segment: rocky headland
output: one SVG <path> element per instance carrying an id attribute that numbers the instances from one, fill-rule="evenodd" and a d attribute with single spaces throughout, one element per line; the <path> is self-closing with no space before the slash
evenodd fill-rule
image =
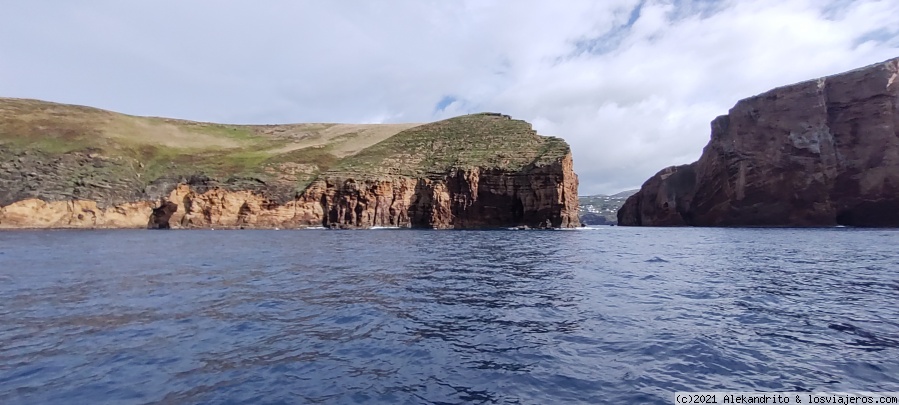
<path id="1" fill-rule="evenodd" d="M 634 226 L 832 226 L 899 227 L 899 58 L 840 74 L 783 87 L 740 101 L 726 114 L 711 122 L 711 139 L 697 162 L 664 169 L 645 182 L 639 192 L 628 199 L 618 213 L 619 224 Z"/>
<path id="2" fill-rule="evenodd" d="M 627 199 L 639 190 L 628 190 L 610 195 L 597 194 L 597 195 L 579 196 L 579 214 L 581 222 L 586 225 L 617 225 L 617 212 Z"/>
<path id="3" fill-rule="evenodd" d="M 442 229 L 460 229 L 510 227 L 579 227 L 577 182 L 568 145 L 562 139 L 537 135 L 528 123 L 493 113 L 473 114 L 428 124 L 347 125 L 343 124 L 225 125 L 159 118 L 130 116 L 98 109 L 21 99 L 0 99 L 0 228 L 284 228 L 321 227 L 334 228 L 403 227 Z"/>

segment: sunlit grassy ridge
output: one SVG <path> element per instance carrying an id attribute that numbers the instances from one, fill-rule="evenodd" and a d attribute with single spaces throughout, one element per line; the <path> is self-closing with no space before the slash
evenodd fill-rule
<path id="1" fill-rule="evenodd" d="M 517 170 L 532 164 L 539 165 L 556 161 L 570 150 L 568 145 L 559 138 L 539 136 L 527 122 L 492 113 L 483 113 L 462 116 L 411 128 L 339 162 L 331 173 L 350 173 L 357 172 L 412 175 L 420 175 L 430 173 L 442 173 L 451 168 L 487 167 Z"/>
<path id="2" fill-rule="evenodd" d="M 220 179 L 233 178 L 257 178 L 264 181 L 294 182 L 296 190 L 301 190 L 319 173 L 328 169 L 338 161 L 416 124 L 361 125 L 320 123 L 281 125 L 230 125 L 151 117 L 131 116 L 89 107 L 52 103 L 35 100 L 0 98 L 0 155 L 13 155 L 24 152 L 42 153 L 50 156 L 78 152 L 91 153 L 130 162 L 124 167 L 133 167 L 134 174 L 148 184 L 164 176 L 173 178 L 198 174 Z M 116 177 L 122 173 L 96 173 L 97 177 Z"/>
<path id="3" fill-rule="evenodd" d="M 567 153 L 568 147 L 562 139 L 537 136 L 528 123 L 497 114 L 473 114 L 428 124 L 378 124 L 366 125 L 319 123 L 283 125 L 229 125 L 150 117 L 137 117 L 94 108 L 23 99 L 0 99 L 0 159 L 10 161 L 24 153 L 37 154 L 47 160 L 76 153 L 102 157 L 106 163 L 92 167 L 60 163 L 65 170 L 61 177 L 72 183 L 121 184 L 123 177 L 133 183 L 148 185 L 158 180 L 201 175 L 229 184 L 239 184 L 242 178 L 299 192 L 322 173 L 360 176 L 390 174 L 421 175 L 474 166 L 519 169 L 532 164 L 548 163 Z M 7 173 L 8 181 L 14 181 L 14 174 Z"/>

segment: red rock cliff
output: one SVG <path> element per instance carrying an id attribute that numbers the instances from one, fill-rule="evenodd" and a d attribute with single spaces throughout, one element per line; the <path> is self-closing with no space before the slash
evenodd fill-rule
<path id="1" fill-rule="evenodd" d="M 528 167 L 518 171 L 489 168 L 454 169 L 444 175 L 417 178 L 398 176 L 371 180 L 339 177 L 334 177 L 316 181 L 300 198 L 308 206 L 320 205 L 323 218 L 311 217 L 309 223 L 319 223 L 328 227 L 351 228 L 380 226 L 449 229 L 491 228 L 517 226 L 566 228 L 579 226 L 577 196 L 577 178 L 573 171 L 570 153 L 566 154 L 557 161 L 543 166 Z"/>
<path id="2" fill-rule="evenodd" d="M 698 161 L 689 165 L 666 168 L 648 180 L 637 194 L 629 198 L 618 214 L 620 225 L 645 226 L 831 226 L 835 225 L 899 227 L 899 58 L 888 61 L 837 75 L 779 88 L 739 102 L 725 115 L 713 120 L 711 139 Z"/>
<path id="3" fill-rule="evenodd" d="M 186 162 L 179 166 L 175 159 L 152 171 L 130 156 L 112 154 L 119 149 L 94 147 L 98 152 L 75 151 L 58 154 L 40 148 L 41 132 L 31 131 L 29 120 L 15 120 L 23 112 L 6 121 L 0 120 L 0 130 L 9 127 L 8 133 L 30 133 L 27 144 L 20 137 L 11 139 L 28 148 L 7 151 L 0 142 L 0 156 L 10 155 L 9 162 L 0 164 L 0 228 L 289 228 L 322 226 L 333 228 L 404 227 L 443 229 L 514 227 L 578 227 L 577 181 L 568 144 L 557 138 L 538 136 L 527 123 L 497 114 L 476 114 L 409 128 L 342 158 L 326 155 L 329 147 L 346 154 L 346 144 L 315 146 L 293 158 L 294 146 L 253 152 L 271 158 L 264 168 L 245 167 L 238 177 L 225 166 L 216 177 L 203 169 L 221 161 L 239 164 L 247 152 L 244 147 L 235 156 L 223 154 L 202 160 L 188 156 L 179 159 Z M 94 113 L 78 123 L 83 128 L 107 117 L 107 113 Z M 53 110 L 55 119 L 71 108 L 39 105 Z M 74 124 L 63 119 L 50 122 L 66 130 Z M 264 137 L 259 144 L 266 147 L 273 141 Z M 308 179 L 302 190 L 294 188 Z M 263 126 L 265 134 L 275 130 Z"/>

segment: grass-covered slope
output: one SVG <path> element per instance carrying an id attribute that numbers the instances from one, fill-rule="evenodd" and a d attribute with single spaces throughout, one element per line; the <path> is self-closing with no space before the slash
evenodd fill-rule
<path id="1" fill-rule="evenodd" d="M 17 182 L 17 176 L 32 174 L 50 182 L 38 187 L 65 190 L 86 184 L 113 187 L 123 186 L 122 179 L 127 177 L 128 188 L 147 187 L 160 180 L 199 175 L 219 180 L 225 186 L 244 187 L 246 181 L 276 184 L 286 191 L 300 191 L 321 172 L 327 170 L 339 161 L 417 124 L 352 125 L 348 124 L 226 125 L 160 118 L 131 116 L 94 108 L 23 99 L 0 98 L 0 162 L 17 162 L 0 168 L 0 186 Z M 88 164 L 75 157 L 87 155 L 103 160 L 103 164 Z"/>
<path id="2" fill-rule="evenodd" d="M 227 125 L 160 118 L 131 116 L 94 108 L 23 99 L 0 98 L 0 205 L 31 197 L 53 200 L 84 198 L 112 204 L 150 195 L 186 178 L 199 178 L 212 185 L 233 189 L 263 189 L 284 199 L 304 190 L 311 181 L 325 173 L 359 176 L 400 175 L 418 176 L 475 166 L 517 170 L 532 164 L 551 163 L 568 152 L 568 146 L 562 139 L 538 136 L 528 123 L 492 113 L 468 115 L 428 124 L 383 124 L 361 125 L 320 123 L 283 125 Z"/>
<path id="3" fill-rule="evenodd" d="M 512 119 L 508 116 L 492 113 L 482 113 L 462 116 L 411 128 L 339 162 L 330 173 L 370 173 L 418 176 L 430 173 L 441 174 L 452 168 L 484 167 L 511 170 L 519 170 L 531 164 L 539 165 L 555 161 L 569 152 L 569 147 L 562 139 L 537 135 L 528 122 Z"/>

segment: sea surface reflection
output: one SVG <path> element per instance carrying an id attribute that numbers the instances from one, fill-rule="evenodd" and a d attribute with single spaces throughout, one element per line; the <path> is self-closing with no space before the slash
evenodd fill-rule
<path id="1" fill-rule="evenodd" d="M 145 404 L 150 403 L 416 403 L 670 403 L 676 390 L 802 391 L 806 390 L 899 391 L 899 232 L 883 230 L 825 229 L 659 229 L 603 228 L 573 231 L 170 231 L 0 231 L 0 404 L 71 403 Z"/>

